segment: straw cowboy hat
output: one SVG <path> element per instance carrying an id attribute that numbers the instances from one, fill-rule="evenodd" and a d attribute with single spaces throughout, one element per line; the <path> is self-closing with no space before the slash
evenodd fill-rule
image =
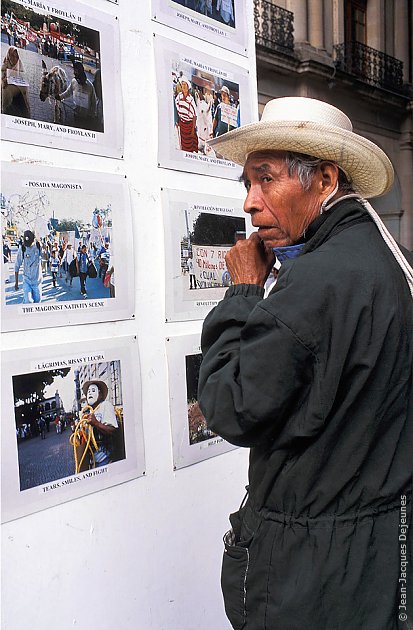
<path id="1" fill-rule="evenodd" d="M 304 97 L 284 97 L 269 101 L 265 107 L 260 122 L 249 124 L 229 132 L 208 142 L 211 147 L 225 158 L 243 166 L 249 154 L 259 151 L 275 150 L 296 152 L 335 162 L 346 174 L 356 192 L 366 198 L 382 195 L 391 189 L 394 177 L 393 167 L 388 157 L 377 145 L 352 131 L 352 124 L 348 117 L 336 107 L 318 100 Z"/>
<path id="2" fill-rule="evenodd" d="M 106 399 L 108 392 L 108 387 L 104 381 L 100 380 L 89 380 L 84 383 L 82 387 L 83 392 L 85 396 L 87 396 L 87 392 L 90 385 L 95 384 L 99 389 L 100 393 L 100 397 L 104 400 Z"/>

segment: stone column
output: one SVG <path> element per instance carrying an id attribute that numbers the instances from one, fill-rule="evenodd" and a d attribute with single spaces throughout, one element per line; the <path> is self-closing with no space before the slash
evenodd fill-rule
<path id="1" fill-rule="evenodd" d="M 404 82 L 408 82 L 409 58 L 409 25 L 408 4 L 408 0 L 398 0 L 395 3 L 394 37 L 394 56 L 398 59 L 403 62 L 403 78 Z"/>
<path id="2" fill-rule="evenodd" d="M 307 0 L 288 0 L 286 4 L 286 9 L 294 13 L 294 38 L 295 42 L 299 43 L 308 41 L 307 18 Z"/>
<path id="3" fill-rule="evenodd" d="M 316 48 L 324 48 L 324 11 L 323 0 L 308 0 L 308 31 L 310 44 Z"/>
<path id="4" fill-rule="evenodd" d="M 404 124 L 402 127 L 402 132 L 400 142 L 400 158 L 398 162 L 398 172 L 400 180 L 402 183 L 402 208 L 404 211 L 401 221 L 401 243 L 410 250 L 413 251 L 413 160 L 413 101 L 411 101 L 408 107 L 408 113 Z"/>
<path id="5" fill-rule="evenodd" d="M 385 15 L 384 8 L 384 0 L 370 0 L 367 4 L 366 22 L 367 34 L 367 45 L 377 50 L 384 52 L 384 30 L 385 26 L 383 16 Z"/>

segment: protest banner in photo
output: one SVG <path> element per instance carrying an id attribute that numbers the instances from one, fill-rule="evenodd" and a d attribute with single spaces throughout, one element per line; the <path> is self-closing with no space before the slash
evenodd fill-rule
<path id="1" fill-rule="evenodd" d="M 246 69 L 202 53 L 196 50 L 156 35 L 155 40 L 155 54 L 158 89 L 158 116 L 159 120 L 158 159 L 159 166 L 173 169 L 217 176 L 230 179 L 237 179 L 241 173 L 241 167 L 225 159 L 208 146 L 208 140 L 221 135 L 251 121 L 251 109 L 249 97 L 249 75 Z"/>
<path id="2" fill-rule="evenodd" d="M 243 0 L 152 0 L 152 13 L 153 19 L 181 31 L 243 55 L 247 55 L 247 43 L 246 12 Z"/>
<path id="3" fill-rule="evenodd" d="M 170 412 L 174 469 L 179 469 L 227 452 L 236 448 L 209 430 L 198 403 L 197 394 L 200 367 L 202 358 L 199 334 L 167 338 L 167 353 L 168 363 Z"/>
<path id="4" fill-rule="evenodd" d="M 29 348 L 2 352 L 1 392 L 2 521 L 8 521 L 140 476 L 144 473 L 144 452 L 142 430 L 139 361 L 136 337 L 120 337 L 52 346 Z"/>
<path id="5" fill-rule="evenodd" d="M 42 167 L 21 163 L 2 163 L 1 209 L 3 258 L 1 273 L 1 298 L 2 330 L 6 331 L 133 318 L 134 309 L 133 284 L 133 257 L 130 198 L 126 179 L 119 175 Z"/>
<path id="6" fill-rule="evenodd" d="M 162 190 L 162 199 L 165 231 L 166 321 L 183 321 L 193 319 L 203 319 L 206 315 L 222 298 L 231 281 L 225 262 L 225 255 L 237 241 L 246 237 L 246 216 L 242 208 L 242 200 L 173 190 Z"/>
<path id="7" fill-rule="evenodd" d="M 123 153 L 123 129 L 119 58 L 120 45 L 118 21 L 115 17 L 73 0 L 69 5 L 62 0 L 54 0 L 51 6 L 39 0 L 3 0 L 1 17 L 2 99 L 2 139 L 112 157 L 121 157 Z"/>

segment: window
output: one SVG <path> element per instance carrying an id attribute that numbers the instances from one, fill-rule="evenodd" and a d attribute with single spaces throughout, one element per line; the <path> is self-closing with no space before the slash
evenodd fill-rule
<path id="1" fill-rule="evenodd" d="M 346 42 L 357 42 L 362 44 L 366 44 L 366 10 L 367 0 L 346 0 L 345 5 L 345 38 Z"/>

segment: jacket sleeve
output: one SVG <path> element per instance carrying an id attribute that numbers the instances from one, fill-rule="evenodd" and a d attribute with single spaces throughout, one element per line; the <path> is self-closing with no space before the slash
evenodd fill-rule
<path id="1" fill-rule="evenodd" d="M 313 436 L 323 423 L 322 407 L 319 400 L 321 388 L 319 382 L 316 355 L 290 328 L 266 308 L 265 302 L 262 298 L 263 288 L 253 285 L 237 285 L 228 290 L 224 299 L 207 317 L 204 324 L 201 343 L 203 356 L 199 380 L 199 402 L 210 429 L 231 443 L 241 446 L 258 446 L 269 441 L 293 439 L 297 436 Z"/>

